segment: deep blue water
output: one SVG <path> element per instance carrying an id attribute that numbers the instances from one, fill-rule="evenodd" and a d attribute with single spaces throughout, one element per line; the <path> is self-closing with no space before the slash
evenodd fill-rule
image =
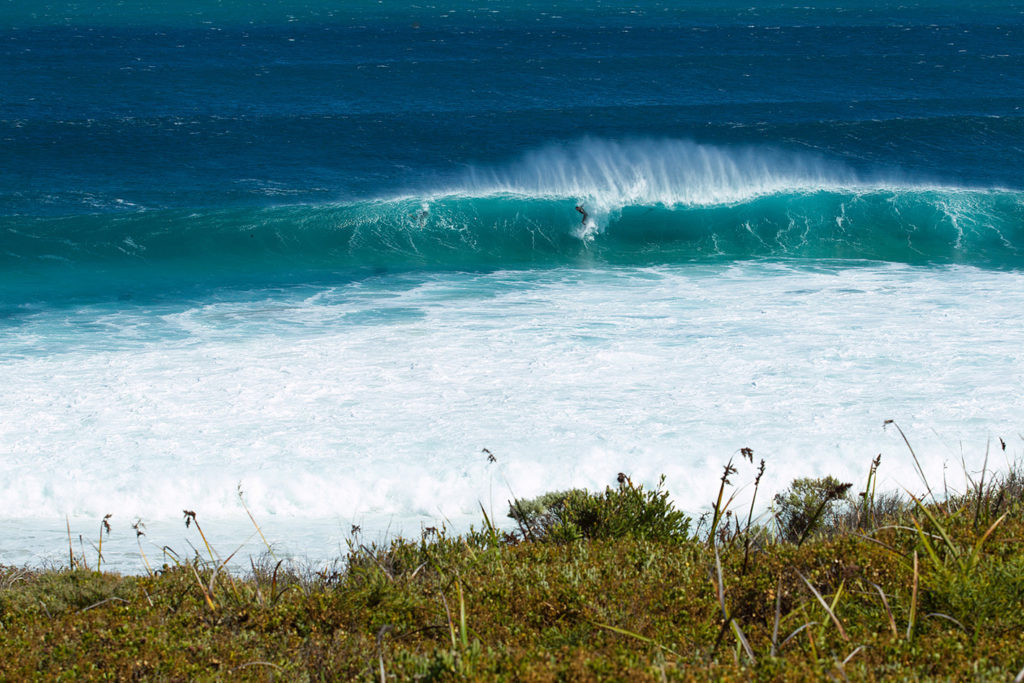
<path id="1" fill-rule="evenodd" d="M 712 2 L 680 6 L 662 3 L 455 3 L 440 5 L 269 3 L 253 9 L 240 3 L 125 8 L 109 3 L 6 7 L 0 20 L 0 291 L 27 297 L 43 281 L 39 296 L 51 302 L 76 291 L 76 281 L 95 290 L 97 273 L 150 271 L 157 277 L 195 281 L 243 270 L 270 278 L 341 277 L 361 267 L 462 268 L 547 263 L 588 255 L 614 262 L 777 256 L 855 258 L 1018 267 L 1023 264 L 1021 179 L 1024 168 L 1024 4 L 1009 2 L 974 5 L 927 1 L 888 7 L 858 2 L 814 6 Z M 595 240 L 578 240 L 574 207 L 579 201 L 600 207 Z M 773 239 L 794 218 L 811 226 L 810 240 Z M 441 195 L 446 203 L 410 222 L 419 210 L 377 200 L 403 198 L 413 206 Z M 639 175 L 660 191 L 622 193 Z M 689 192 L 695 177 L 709 183 L 706 193 Z M 744 224 L 767 241 L 737 236 Z M 479 181 L 500 175 L 500 187 Z"/>

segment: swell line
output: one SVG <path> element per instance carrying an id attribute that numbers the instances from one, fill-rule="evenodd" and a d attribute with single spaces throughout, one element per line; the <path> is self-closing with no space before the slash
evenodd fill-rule
<path id="1" fill-rule="evenodd" d="M 268 267 L 344 267 L 369 265 L 458 266 L 476 262 L 497 265 L 529 261 L 571 259 L 585 253 L 615 263 L 640 259 L 670 260 L 709 257 L 737 259 L 763 257 L 854 258 L 909 262 L 956 262 L 1021 266 L 1020 249 L 1024 242 L 1024 193 L 1006 190 L 848 189 L 784 191 L 732 203 L 704 205 L 633 203 L 613 207 L 594 201 L 501 194 L 486 196 L 436 196 L 357 202 L 353 204 L 190 211 L 150 211 L 124 215 L 88 215 L 61 219 L 5 218 L 5 244 L 0 261 L 10 267 L 180 263 L 202 270 L 248 263 Z M 584 223 L 576 205 L 589 212 Z"/>

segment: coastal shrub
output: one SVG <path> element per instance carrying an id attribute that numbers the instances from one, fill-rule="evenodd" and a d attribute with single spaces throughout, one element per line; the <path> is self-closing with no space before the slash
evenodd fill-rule
<path id="1" fill-rule="evenodd" d="M 853 484 L 843 483 L 831 476 L 820 478 L 798 478 L 792 481 L 788 489 L 774 496 L 775 514 L 781 538 L 799 544 L 813 533 L 833 534 L 841 529 L 844 514 L 851 504 L 848 492 Z"/>
<path id="2" fill-rule="evenodd" d="M 965 476 L 968 481 L 968 488 L 966 492 L 950 496 L 947 502 L 950 509 L 964 508 L 971 518 L 975 526 L 986 526 L 1004 513 L 1019 516 L 1024 510 L 1024 464 L 1019 460 L 1010 464 L 1007 470 L 1002 473 L 985 470 L 972 476 L 965 471 Z"/>
<path id="3" fill-rule="evenodd" d="M 635 484 L 626 475 L 621 475 L 618 487 L 608 487 L 600 493 L 577 489 L 547 493 L 532 499 L 511 500 L 508 516 L 517 522 L 523 539 L 564 543 L 585 539 L 605 539 L 630 537 L 655 541 L 682 540 L 689 537 L 690 518 L 675 508 L 664 488 L 664 476 L 660 480 L 657 488 L 650 490 Z"/>
<path id="4" fill-rule="evenodd" d="M 584 496 L 588 495 L 584 489 L 572 489 L 568 490 L 546 492 L 534 498 L 512 499 L 509 503 L 509 510 L 506 516 L 515 521 L 522 537 L 536 540 L 545 535 L 546 530 L 558 523 L 568 498 L 572 496 L 580 495 Z"/>
<path id="5" fill-rule="evenodd" d="M 872 527 L 898 520 L 905 516 L 910 509 L 909 501 L 897 491 L 885 491 L 874 496 L 868 501 L 861 500 L 859 506 L 850 510 L 848 516 L 852 527 Z"/>
<path id="6" fill-rule="evenodd" d="M 936 567 L 930 567 L 922 579 L 922 612 L 938 614 L 956 619 L 955 623 L 972 634 L 983 627 L 993 635 L 1013 633 L 1020 634 L 1024 628 L 1024 558 L 1018 557 L 1003 558 L 985 554 L 969 572 L 943 571 Z M 926 565 L 928 560 L 923 560 L 921 565 Z"/>

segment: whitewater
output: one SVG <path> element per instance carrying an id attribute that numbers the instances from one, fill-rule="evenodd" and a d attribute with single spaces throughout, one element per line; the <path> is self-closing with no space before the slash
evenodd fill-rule
<path id="1" fill-rule="evenodd" d="M 90 558 L 105 514 L 104 566 L 142 572 L 137 542 L 158 558 L 164 545 L 186 556 L 202 543 L 181 517 L 191 509 L 222 554 L 263 552 L 250 512 L 279 553 L 317 564 L 340 556 L 350 538 L 366 540 L 503 519 L 508 499 L 573 487 L 603 488 L 621 472 L 652 486 L 663 474 L 678 506 L 696 517 L 709 509 L 728 460 L 741 466 L 735 482 L 748 485 L 760 458 L 767 464 L 762 490 L 781 491 L 794 477 L 833 475 L 859 486 L 881 453 L 880 488 L 923 488 L 902 429 L 933 488 L 963 488 L 965 475 L 1014 462 L 1024 450 L 1024 223 L 1021 14 L 1016 3 L 984 3 L 967 12 L 943 2 L 837 8 L 725 3 L 683 9 L 652 1 L 626 6 L 566 2 L 544 11 L 507 3 L 330 7 L 315 2 L 203 7 L 48 6 L 35 14 L 7 7 L 0 30 L 0 66 L 8 76 L 0 123 L 0 563 L 66 563 L 68 539 Z"/>

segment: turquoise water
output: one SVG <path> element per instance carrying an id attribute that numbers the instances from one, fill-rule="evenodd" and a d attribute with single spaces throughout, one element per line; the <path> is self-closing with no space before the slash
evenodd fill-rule
<path id="1" fill-rule="evenodd" d="M 998 436 L 1019 453 L 1024 375 L 1024 153 L 1024 5 L 1015 2 L 793 5 L 736 3 L 344 3 L 8 4 L 0 9 L 0 411 L 0 519 L 13 526 L 0 547 L 0 562 L 47 555 L 50 524 L 90 524 L 110 511 L 124 528 L 136 517 L 167 525 L 186 507 L 233 525 L 248 523 L 235 494 L 240 483 L 254 511 L 308 554 L 355 523 L 383 532 L 474 519 L 479 506 L 560 486 L 602 486 L 623 470 L 652 483 L 663 472 L 689 511 L 699 512 L 728 454 L 748 445 L 767 457 L 775 485 L 809 471 L 855 477 L 881 451 L 893 485 L 914 483 L 901 441 L 881 424 L 895 418 L 910 432 L 934 477 L 949 463 L 972 462 Z"/>

